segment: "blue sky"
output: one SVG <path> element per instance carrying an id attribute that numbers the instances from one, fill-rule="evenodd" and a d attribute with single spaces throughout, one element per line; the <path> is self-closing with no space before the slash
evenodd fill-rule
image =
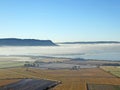
<path id="1" fill-rule="evenodd" d="M 44 39 L 48 39 L 52 40 L 56 42 L 67 41 L 106 41 L 104 40 L 120 41 L 120 0 L 0 0 L 0 38 L 25 38 Z"/>

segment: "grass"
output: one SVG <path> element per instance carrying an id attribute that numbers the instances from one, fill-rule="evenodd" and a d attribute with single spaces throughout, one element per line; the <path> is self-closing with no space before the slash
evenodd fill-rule
<path id="1" fill-rule="evenodd" d="M 26 62 L 20 61 L 0 61 L 0 68 L 4 68 L 13 67 L 23 66 L 25 63 Z"/>
<path id="2" fill-rule="evenodd" d="M 101 68 L 106 71 L 109 72 L 114 75 L 118 77 L 120 77 L 120 66 L 102 66 Z"/>
<path id="3" fill-rule="evenodd" d="M 5 68 L 14 67 L 23 66 L 25 63 L 26 62 L 21 60 L 23 59 L 27 59 L 28 58 L 15 57 L 0 57 L 0 68 Z M 22 61 L 19 61 L 20 60 Z"/>

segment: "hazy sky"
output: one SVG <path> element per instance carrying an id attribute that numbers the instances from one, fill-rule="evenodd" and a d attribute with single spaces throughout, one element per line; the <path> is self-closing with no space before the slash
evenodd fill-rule
<path id="1" fill-rule="evenodd" d="M 25 38 L 44 39 L 48 39 L 52 40 L 56 42 L 63 41 L 82 41 L 107 40 L 111 40 L 120 41 L 120 0 L 0 0 L 0 38 Z"/>

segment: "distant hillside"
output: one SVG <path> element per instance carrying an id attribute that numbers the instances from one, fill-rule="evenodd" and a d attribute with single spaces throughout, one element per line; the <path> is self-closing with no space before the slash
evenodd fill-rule
<path id="1" fill-rule="evenodd" d="M 116 43 L 116 44 L 120 43 L 120 42 L 116 41 L 96 41 L 92 42 L 63 42 L 58 44 L 112 44 Z"/>
<path id="2" fill-rule="evenodd" d="M 0 46 L 58 46 L 50 40 L 43 40 L 29 39 L 24 39 L 10 38 L 6 38 L 4 39 L 0 39 Z"/>

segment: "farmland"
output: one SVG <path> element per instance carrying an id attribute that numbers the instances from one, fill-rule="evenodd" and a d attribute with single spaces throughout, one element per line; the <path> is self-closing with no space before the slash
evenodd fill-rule
<path id="1" fill-rule="evenodd" d="M 8 61 L 4 61 L 0 62 L 0 68 L 4 68 L 13 67 L 23 66 L 24 64 L 24 62 L 18 61 L 12 61 L 14 62 Z"/>
<path id="2" fill-rule="evenodd" d="M 55 81 L 46 80 L 40 79 L 42 80 L 38 79 L 40 80 L 34 79 L 23 79 L 17 82 L 13 83 L 12 83 L 2 87 L 0 87 L 0 90 L 45 90 L 53 87 L 57 85 L 58 84 L 60 83 Z"/>
<path id="3" fill-rule="evenodd" d="M 21 57 L 23 58 L 19 57 L 0 57 L 0 68 L 4 68 L 15 67 L 23 66 L 25 63 L 26 62 L 21 60 L 23 59 L 28 59 L 26 58 L 25 58 Z"/>
<path id="4" fill-rule="evenodd" d="M 90 83 L 91 84 L 101 84 L 116 85 L 120 85 L 120 78 L 118 78 L 109 73 L 104 71 L 104 70 L 97 68 L 82 69 L 78 70 L 70 70 L 66 69 L 54 70 L 46 70 L 48 69 L 44 70 L 40 69 L 30 68 L 27 69 L 23 67 L 24 68 L 14 68 L 4 69 L 0 69 L 0 86 L 2 86 L 11 82 L 16 82 L 14 81 L 19 79 L 17 78 L 31 78 L 44 79 L 53 80 L 62 81 L 62 84 L 59 85 L 52 90 L 87 90 L 86 84 Z M 11 80 L 4 80 L 7 79 L 12 79 L 13 77 L 13 80 L 9 81 Z"/>
<path id="5" fill-rule="evenodd" d="M 100 84 L 102 85 L 96 84 L 88 84 L 88 90 L 120 90 L 120 85 L 104 85 Z"/>
<path id="6" fill-rule="evenodd" d="M 120 66 L 101 66 L 102 69 L 118 77 L 120 77 Z"/>

